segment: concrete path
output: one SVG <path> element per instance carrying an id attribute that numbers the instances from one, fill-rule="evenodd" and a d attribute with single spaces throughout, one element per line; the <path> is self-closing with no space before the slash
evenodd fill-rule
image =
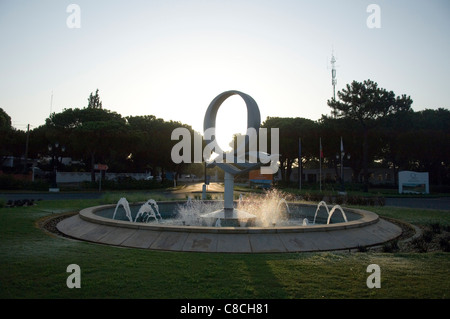
<path id="1" fill-rule="evenodd" d="M 62 220 L 57 226 L 58 230 L 71 237 L 82 240 L 109 245 L 156 250 L 194 252 L 223 253 L 269 253 L 344 250 L 366 246 L 377 245 L 400 236 L 402 232 L 398 226 L 381 219 L 376 223 L 363 227 L 322 231 L 314 231 L 292 232 L 279 230 L 259 232 L 255 230 L 241 231 L 233 233 L 213 232 L 180 231 L 180 229 L 168 230 L 147 229 L 142 227 L 123 227 L 93 223 L 82 219 L 78 213 L 77 215 Z"/>

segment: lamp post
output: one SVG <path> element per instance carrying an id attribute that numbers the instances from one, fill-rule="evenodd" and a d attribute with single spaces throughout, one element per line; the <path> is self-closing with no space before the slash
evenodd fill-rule
<path id="1" fill-rule="evenodd" d="M 59 192 L 59 187 L 58 189 L 56 180 L 57 174 L 57 167 L 59 162 L 58 158 L 58 154 L 62 154 L 65 150 L 65 146 L 64 145 L 60 146 L 61 145 L 57 142 L 56 142 L 52 144 L 48 144 L 48 150 L 52 157 L 52 161 L 51 164 L 53 168 L 53 170 L 51 176 L 51 185 L 49 189 L 50 192 Z"/>

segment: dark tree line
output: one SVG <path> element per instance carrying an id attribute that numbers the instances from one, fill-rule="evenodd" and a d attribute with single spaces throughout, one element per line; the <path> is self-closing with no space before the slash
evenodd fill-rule
<path id="1" fill-rule="evenodd" d="M 49 158 L 56 150 L 49 151 L 49 145 L 59 145 L 57 158 L 70 157 L 79 164 L 66 167 L 58 161 L 58 170 L 72 170 L 91 171 L 93 180 L 95 180 L 94 168 L 97 163 L 107 164 L 111 172 L 147 172 L 152 175 L 163 174 L 167 171 L 180 173 L 186 164 L 174 164 L 171 158 L 171 150 L 177 141 L 171 141 L 171 132 L 178 127 L 185 127 L 193 134 L 193 129 L 189 126 L 179 122 L 165 121 L 152 115 L 123 117 L 119 114 L 103 108 L 97 92 L 89 97 L 89 105 L 84 108 L 68 108 L 59 113 L 52 113 L 43 125 L 30 131 L 29 141 L 28 158 Z M 9 116 L 0 109 L 1 154 L 3 159 L 9 156 L 23 157 L 25 148 L 25 133 L 12 128 Z M 51 167 L 42 167 L 48 171 Z"/>
<path id="2" fill-rule="evenodd" d="M 367 192 L 369 178 L 368 169 L 375 166 L 393 169 L 395 179 L 399 170 L 426 171 L 430 173 L 430 183 L 450 185 L 450 132 L 448 124 L 450 120 L 450 111 L 442 108 L 415 112 L 411 109 L 412 99 L 405 95 L 397 96 L 392 92 L 378 87 L 377 83 L 368 80 L 361 83 L 354 81 L 338 93 L 339 100 L 329 100 L 328 104 L 332 109 L 331 116 L 323 115 L 321 119 L 315 122 L 302 118 L 284 118 L 270 117 L 263 123 L 263 127 L 280 127 L 280 168 L 283 180 L 288 182 L 292 166 L 298 166 L 298 139 L 302 139 L 302 167 L 318 168 L 319 162 L 319 139 L 321 139 L 324 154 L 323 163 L 324 167 L 334 167 L 337 171 L 338 160 L 335 155 L 340 152 L 340 137 L 345 141 L 345 151 L 351 154 L 351 158 L 346 160 L 346 165 L 353 169 L 355 178 L 362 173 L 364 188 Z"/>
<path id="3" fill-rule="evenodd" d="M 382 167 L 392 169 L 395 177 L 400 169 L 430 172 L 430 184 L 450 185 L 450 110 L 442 108 L 415 112 L 411 108 L 412 100 L 405 95 L 397 96 L 392 92 L 378 87 L 375 82 L 368 80 L 361 83 L 354 81 L 338 93 L 338 100 L 328 100 L 333 115 L 324 115 L 317 121 L 301 118 L 289 118 L 269 117 L 262 123 L 262 127 L 279 129 L 279 165 L 283 180 L 289 180 L 293 168 L 299 166 L 298 149 L 299 137 L 302 142 L 302 168 L 319 168 L 319 139 L 321 139 L 324 158 L 322 159 L 323 167 L 337 168 L 338 162 L 336 155 L 340 150 L 340 137 L 344 140 L 345 151 L 351 154 L 345 165 L 352 168 L 355 176 L 364 175 L 363 184 L 367 187 L 367 170 L 371 167 Z M 57 169 L 93 171 L 95 163 L 107 164 L 111 172 L 148 172 L 153 175 L 167 171 L 183 172 L 189 164 L 174 164 L 171 158 L 171 149 L 179 141 L 171 140 L 172 131 L 178 127 L 186 127 L 194 135 L 191 127 L 183 123 L 163 120 L 152 115 L 124 117 L 117 113 L 103 108 L 97 92 L 89 96 L 87 108 L 70 108 L 50 115 L 45 124 L 30 131 L 29 138 L 28 157 L 36 159 L 50 157 L 48 145 L 57 142 L 66 148 L 59 156 L 69 157 L 80 162 L 78 166 L 66 167 L 62 166 Z M 24 157 L 27 133 L 11 127 L 11 118 L 0 108 L 0 161 L 9 156 Z"/>

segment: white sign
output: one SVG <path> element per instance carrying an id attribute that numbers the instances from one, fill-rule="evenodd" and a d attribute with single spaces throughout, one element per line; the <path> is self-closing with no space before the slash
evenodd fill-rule
<path id="1" fill-rule="evenodd" d="M 406 193 L 425 194 L 429 194 L 429 176 L 428 172 L 420 173 L 422 172 L 406 171 L 401 171 L 398 173 L 399 193 Z"/>

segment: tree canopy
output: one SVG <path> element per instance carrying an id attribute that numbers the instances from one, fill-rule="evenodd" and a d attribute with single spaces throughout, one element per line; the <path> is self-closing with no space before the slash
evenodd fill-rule
<path id="1" fill-rule="evenodd" d="M 337 169 L 336 155 L 339 151 L 340 137 L 344 139 L 345 149 L 352 157 L 345 163 L 353 169 L 355 178 L 369 167 L 377 166 L 392 169 L 395 174 L 400 170 L 429 171 L 430 183 L 450 185 L 450 132 L 448 128 L 450 121 L 450 111 L 444 108 L 428 109 L 416 112 L 411 109 L 412 100 L 406 95 L 397 96 L 392 92 L 378 87 L 376 83 L 368 80 L 361 83 L 354 81 L 338 93 L 338 100 L 329 100 L 328 105 L 335 111 L 336 117 L 325 115 L 318 121 L 303 118 L 269 117 L 262 123 L 262 128 L 279 128 L 279 165 L 283 180 L 289 181 L 292 169 L 299 166 L 300 159 L 304 168 L 319 168 L 319 138 L 322 142 L 324 157 L 322 161 L 324 167 Z M 64 156 L 79 162 L 78 166 L 59 167 L 63 170 L 83 170 L 92 172 L 95 163 L 108 164 L 110 172 L 147 172 L 153 174 L 171 171 L 181 173 L 192 165 L 176 164 L 171 160 L 171 150 L 178 141 L 171 140 L 171 133 L 175 128 L 185 127 L 194 135 L 193 129 L 188 125 L 178 122 L 164 120 L 153 115 L 123 117 L 122 115 L 104 108 L 87 106 L 83 108 L 68 108 L 47 118 L 45 124 L 30 131 L 28 156 L 34 158 L 44 158 L 49 156 L 48 145 L 57 142 L 65 147 Z M 26 132 L 12 128 L 10 116 L 0 108 L 0 158 L 1 162 L 9 156 L 21 157 L 25 154 Z M 300 138 L 302 146 L 302 156 L 299 160 L 298 148 Z"/>
<path id="2" fill-rule="evenodd" d="M 98 92 L 99 90 L 97 89 L 94 96 L 93 93 L 91 93 L 88 99 L 88 103 L 87 107 L 90 108 L 98 109 L 102 109 L 102 103 L 100 100 L 100 98 Z"/>
<path id="3" fill-rule="evenodd" d="M 403 95 L 396 97 L 394 93 L 383 88 L 379 88 L 377 83 L 369 79 L 362 82 L 353 81 L 351 84 L 347 84 L 345 89 L 338 92 L 338 96 L 339 100 L 332 99 L 327 102 L 329 106 L 333 109 L 333 113 L 338 118 L 343 118 L 356 121 L 362 127 L 363 141 L 363 165 L 364 173 L 365 191 L 368 191 L 369 176 L 368 172 L 369 154 L 369 137 L 368 139 L 369 130 L 378 124 L 385 117 L 397 114 L 404 114 L 409 111 L 413 102 L 409 96 Z"/>

